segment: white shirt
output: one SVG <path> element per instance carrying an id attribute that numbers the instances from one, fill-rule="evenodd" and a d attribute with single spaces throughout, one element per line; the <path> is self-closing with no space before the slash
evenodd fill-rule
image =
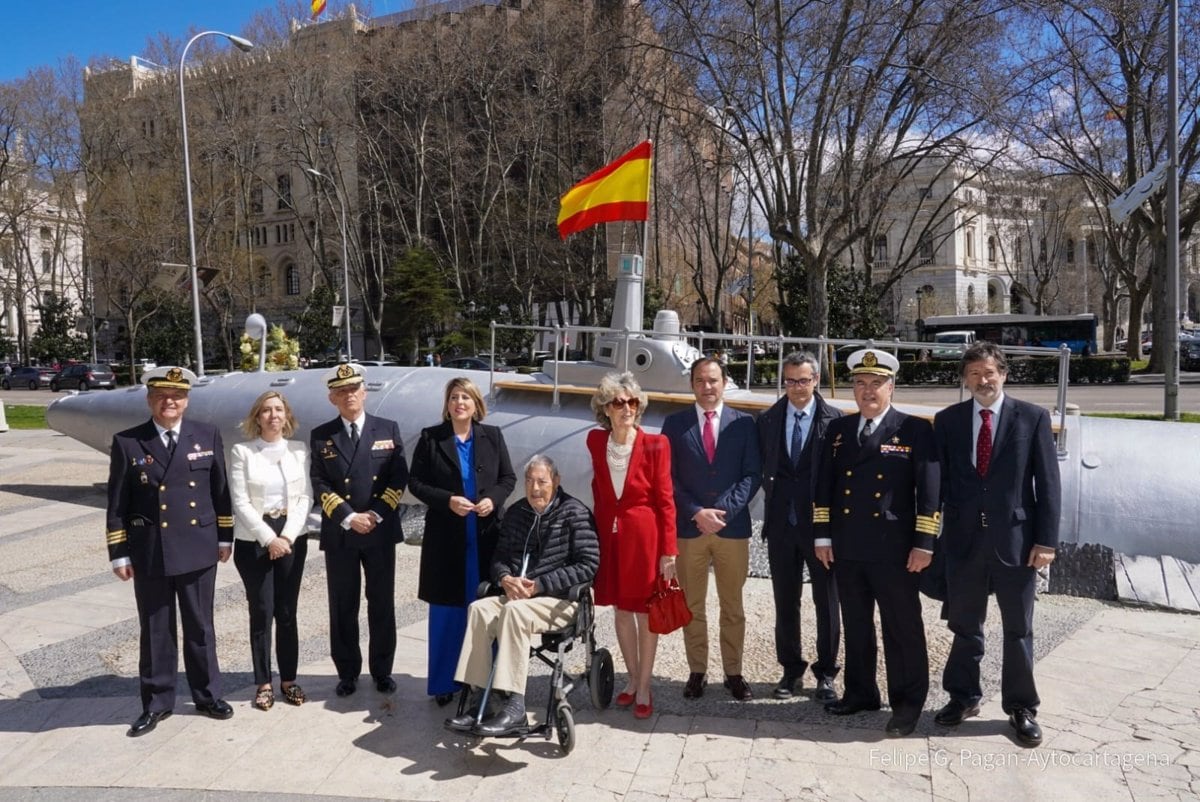
<path id="1" fill-rule="evenodd" d="M 162 426 L 152 419 L 160 440 L 166 449 L 170 450 L 170 443 L 166 433 L 169 431 L 173 432 L 176 445 L 180 442 L 180 432 L 181 424 L 177 424 L 173 427 L 169 429 Z"/>
<path id="2" fill-rule="evenodd" d="M 348 437 L 352 437 L 351 428 L 350 429 L 352 423 L 357 424 L 357 428 L 359 436 L 362 436 L 365 424 L 366 413 L 364 411 L 358 418 L 353 421 L 342 418 L 341 419 L 345 433 Z"/>
<path id="3" fill-rule="evenodd" d="M 857 430 L 859 437 L 868 420 L 873 421 L 873 432 L 878 429 L 891 408 L 890 403 L 880 414 L 872 418 L 868 418 L 864 415 L 860 415 L 860 419 Z"/>
<path id="4" fill-rule="evenodd" d="M 723 409 L 723 400 L 712 411 L 715 413 L 713 417 L 713 435 L 714 449 L 719 438 L 720 422 Z M 701 439 L 703 443 L 703 434 L 707 420 L 707 412 L 697 402 L 694 406 L 697 413 L 698 421 L 700 427 Z"/>
<path id="5" fill-rule="evenodd" d="M 986 407 L 980 404 L 977 400 L 973 402 L 971 449 L 971 464 L 977 466 L 977 448 L 979 433 L 982 426 L 982 417 L 979 413 L 984 409 L 989 409 L 992 413 L 991 419 L 992 435 L 992 440 L 994 444 L 1004 398 L 1003 391 L 992 406 Z"/>

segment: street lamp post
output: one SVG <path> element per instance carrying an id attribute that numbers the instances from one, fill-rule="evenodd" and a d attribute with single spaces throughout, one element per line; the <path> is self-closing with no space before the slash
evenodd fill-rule
<path id="1" fill-rule="evenodd" d="M 920 322 L 923 318 L 923 313 L 922 306 L 924 291 L 922 287 L 918 287 L 915 291 L 917 302 L 917 321 Z"/>
<path id="2" fill-rule="evenodd" d="M 205 375 L 199 295 L 199 287 L 196 252 L 187 122 L 186 103 L 184 80 L 184 65 L 188 51 L 193 43 L 204 36 L 215 35 L 224 37 L 242 51 L 247 51 L 255 47 L 253 43 L 241 37 L 219 31 L 209 30 L 197 34 L 190 39 L 181 52 L 178 70 L 180 97 L 181 119 L 187 221 L 189 240 L 189 274 L 191 285 L 195 346 L 196 374 L 201 377 Z"/>
<path id="3" fill-rule="evenodd" d="M 473 300 L 468 303 L 467 307 L 470 318 L 470 324 L 472 340 L 472 356 L 477 356 L 475 322 L 475 317 L 477 309 L 477 304 Z"/>
<path id="4" fill-rule="evenodd" d="M 348 250 L 347 246 L 348 234 L 347 214 L 345 200 L 342 193 L 338 191 L 337 185 L 331 177 L 311 167 L 306 167 L 304 171 L 314 177 L 327 180 L 333 187 L 341 208 L 340 229 L 342 241 L 343 293 L 344 314 L 343 321 L 345 328 L 345 345 L 347 362 L 353 362 L 352 354 L 350 318 L 350 298 L 348 264 Z"/>

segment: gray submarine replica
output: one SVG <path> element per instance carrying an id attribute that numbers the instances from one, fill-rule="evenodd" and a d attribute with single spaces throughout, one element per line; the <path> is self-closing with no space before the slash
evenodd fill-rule
<path id="1" fill-rule="evenodd" d="M 1050 591 L 1151 604 L 1200 613 L 1200 426 L 1055 414 L 1063 495 L 1060 554 L 1051 574 Z M 610 328 L 566 327 L 544 331 L 586 333 L 594 335 L 592 360 L 578 361 L 547 360 L 542 372 L 527 375 L 486 371 L 455 371 L 440 367 L 367 367 L 368 412 L 398 421 L 410 457 L 422 428 L 440 421 L 445 382 L 456 375 L 469 375 L 488 399 L 488 422 L 502 428 L 515 466 L 521 466 L 535 453 L 549 454 L 560 468 L 564 488 L 590 505 L 591 464 L 585 444 L 586 433 L 597 425 L 588 403 L 600 378 L 608 372 L 629 370 L 651 397 L 642 426 L 657 432 L 667 414 L 693 403 L 689 379 L 689 367 L 703 353 L 682 334 L 676 312 L 659 311 L 651 331 L 641 331 L 643 304 L 640 259 L 622 259 Z M 336 414 L 328 399 L 323 370 L 259 371 L 203 376 L 191 393 L 187 415 L 219 426 L 228 448 L 243 438 L 237 427 L 258 395 L 271 388 L 286 394 L 300 425 L 295 437 L 307 439 L 310 429 Z M 49 427 L 107 454 L 113 433 L 146 420 L 145 388 L 137 387 L 75 393 L 54 400 L 46 412 Z M 755 413 L 767 408 L 779 397 L 728 386 L 725 403 Z M 850 341 L 739 337 L 793 347 Z M 938 409 L 897 403 L 906 412 L 931 417 Z M 751 513 L 761 524 L 761 493 Z M 853 409 L 852 401 L 833 400 L 842 409 Z M 1061 409 L 1066 398 L 1065 377 L 1059 393 Z M 404 503 L 418 505 L 409 493 Z"/>

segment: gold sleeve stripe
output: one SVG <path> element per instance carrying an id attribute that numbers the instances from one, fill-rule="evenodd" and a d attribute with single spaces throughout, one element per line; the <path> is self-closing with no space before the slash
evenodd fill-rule
<path id="1" fill-rule="evenodd" d="M 333 512 L 343 503 L 343 499 L 335 493 L 323 493 L 321 499 L 321 503 L 322 509 L 326 517 L 331 517 Z"/>
<path id="2" fill-rule="evenodd" d="M 940 531 L 940 514 L 936 513 L 930 516 L 918 515 L 916 518 L 915 528 L 918 533 L 938 536 Z"/>
<path id="3" fill-rule="evenodd" d="M 813 511 L 813 523 L 830 523 L 830 507 L 820 507 L 814 506 Z"/>
<path id="4" fill-rule="evenodd" d="M 218 516 L 217 522 L 218 528 L 232 528 L 234 525 L 234 516 Z"/>
<path id="5" fill-rule="evenodd" d="M 381 499 L 393 509 L 395 509 L 399 504 L 402 496 L 402 492 L 388 487 L 380 496 Z"/>
<path id="6" fill-rule="evenodd" d="M 125 542 L 127 539 L 126 530 L 116 530 L 107 533 L 106 536 L 107 545 L 114 545 Z"/>

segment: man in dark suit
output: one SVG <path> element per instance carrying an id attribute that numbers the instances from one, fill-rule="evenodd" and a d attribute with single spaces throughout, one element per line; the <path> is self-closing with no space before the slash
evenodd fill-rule
<path id="1" fill-rule="evenodd" d="M 817 628 L 817 660 L 811 666 L 817 682 L 814 698 L 824 703 L 837 699 L 832 682 L 839 669 L 837 662 L 840 634 L 837 586 L 831 571 L 815 559 L 811 510 L 821 443 L 829 422 L 842 415 L 840 411 L 828 405 L 816 390 L 820 381 L 820 367 L 815 355 L 794 351 L 781 364 L 786 395 L 758 417 L 757 426 L 763 469 L 762 486 L 765 494 L 763 536 L 767 542 L 775 609 L 775 650 L 784 674 L 772 695 L 783 700 L 799 692 L 798 684 L 809 665 L 804 659 L 801 644 L 800 609 L 805 565 L 809 571 Z"/>
<path id="2" fill-rule="evenodd" d="M 979 664 L 984 654 L 983 626 L 990 592 L 995 592 L 1004 631 L 1001 701 L 1019 743 L 1030 747 L 1040 744 L 1043 736 L 1035 718 L 1039 701 L 1033 677 L 1032 623 L 1037 569 L 1050 565 L 1056 553 L 1061 504 L 1060 476 L 1049 415 L 1044 409 L 1005 395 L 1006 355 L 993 343 L 979 342 L 968 349 L 962 358 L 962 380 L 973 399 L 946 408 L 935 416 L 935 428 L 942 468 L 942 499 L 944 507 L 943 553 L 946 567 L 948 625 L 955 635 L 943 674 L 943 685 L 951 700 L 934 716 L 937 723 L 951 727 L 978 713 L 981 693 Z"/>
<path id="3" fill-rule="evenodd" d="M 891 406 L 898 361 L 890 354 L 874 349 L 861 349 L 848 358 L 858 412 L 829 423 L 819 468 L 813 508 L 816 556 L 825 566 L 834 565 L 845 633 L 845 689 L 842 699 L 826 706 L 835 716 L 880 709 L 874 615 L 878 604 L 887 669 L 888 699 L 893 713 L 884 730 L 893 737 L 908 735 L 914 730 L 928 693 L 928 660 L 918 583 L 919 573 L 929 565 L 939 524 L 938 497 L 940 482 L 934 437 L 929 421 L 905 414 Z"/>
<path id="4" fill-rule="evenodd" d="M 396 544 L 404 540 L 397 511 L 407 481 L 408 469 L 398 425 L 393 421 L 366 414 L 364 406 L 366 395 L 363 368 L 356 364 L 340 364 L 326 375 L 330 402 L 339 410 L 339 417 L 313 429 L 310 442 L 311 472 L 314 494 L 322 508 L 320 546 L 325 555 L 330 613 L 331 655 L 338 673 L 337 696 L 354 694 L 362 667 L 358 619 L 364 579 L 369 633 L 368 667 L 379 693 L 392 693 L 396 686 L 391 676 L 396 645 L 394 589 Z"/>
<path id="5" fill-rule="evenodd" d="M 690 368 L 696 405 L 667 416 L 661 430 L 671 443 L 671 468 L 677 519 L 678 577 L 694 619 L 684 629 L 685 648 L 691 673 L 683 691 L 686 698 L 700 698 L 705 687 L 708 658 L 706 602 L 709 566 L 713 568 L 720 608 L 720 644 L 726 687 L 736 700 L 749 700 L 753 695 L 742 674 L 745 619 L 742 594 L 749 567 L 749 542 L 751 523 L 748 507 L 760 484 L 761 464 L 753 417 L 723 404 L 723 394 L 727 378 L 724 366 L 715 358 L 700 358 Z"/>
<path id="6" fill-rule="evenodd" d="M 131 738 L 150 732 L 174 710 L 177 669 L 176 599 L 184 637 L 183 654 L 186 674 L 197 711 L 219 720 L 232 717 L 233 708 L 220 698 L 220 673 L 217 659 L 213 618 L 216 564 L 228 560 L 232 550 L 233 520 L 222 440 L 215 426 L 183 420 L 195 374 L 184 368 L 165 366 L 144 373 L 151 420 L 115 435 L 111 446 L 106 523 L 108 549 L 113 571 L 123 582 L 133 578 L 140 630 L 139 676 L 143 711 L 127 733 Z"/>

